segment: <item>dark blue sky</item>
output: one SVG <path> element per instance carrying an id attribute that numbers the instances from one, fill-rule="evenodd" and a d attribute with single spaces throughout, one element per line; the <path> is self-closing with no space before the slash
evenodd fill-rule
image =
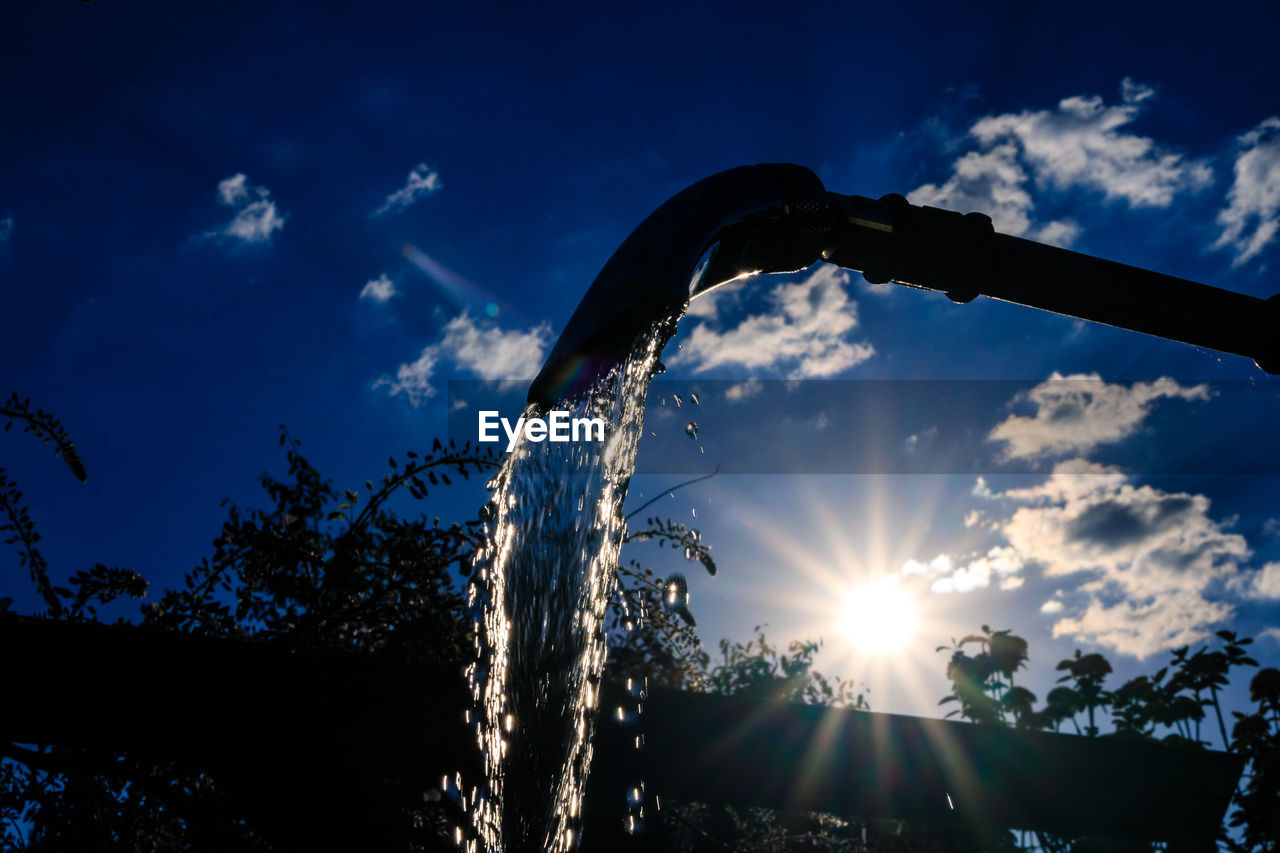
<path id="1" fill-rule="evenodd" d="M 258 473 L 281 467 L 276 424 L 284 423 L 339 485 L 364 482 L 394 453 L 444 434 L 447 380 L 528 377 L 614 247 L 660 202 L 703 175 L 748 162 L 798 162 L 816 170 L 830 190 L 989 212 L 1003 230 L 1263 297 L 1275 293 L 1280 162 L 1276 13 L 1267 3 L 1221 3 L 1187 12 L 1167 4 L 812 4 L 649 4 L 629 11 L 599 4 L 131 4 L 9 3 L 0 11 L 0 306 L 0 393 L 15 389 L 64 419 L 91 473 L 81 486 L 29 440 L 6 435 L 0 459 L 24 487 L 57 572 L 66 575 L 99 561 L 139 568 L 160 589 L 194 565 L 220 527 L 222 497 L 252 503 Z M 911 455 L 964 434 L 991 475 L 977 488 L 974 474 L 742 475 L 716 478 L 667 502 L 680 518 L 696 513 L 723 570 L 715 581 L 689 573 L 694 606 L 709 642 L 766 621 L 783 638 L 829 629 L 842 590 L 891 576 L 921 599 L 922 699 L 895 694 L 881 671 L 877 708 L 928 712 L 942 682 L 932 646 L 985 621 L 1025 631 L 1036 660 L 1051 665 L 1078 640 L 1131 662 L 1225 624 L 1257 633 L 1280 616 L 1280 483 L 1231 450 L 1273 444 L 1276 385 L 1246 361 L 986 301 L 956 307 L 938 295 L 867 286 L 858 275 L 822 269 L 741 286 L 697 307 L 664 360 L 685 379 L 1015 379 L 1029 390 L 1052 375 L 1097 375 L 1066 421 L 1049 417 L 1064 391 L 953 415 L 883 418 L 879 443 Z M 826 669 L 870 679 L 869 670 L 828 634 Z M 726 412 L 754 394 L 752 385 L 725 400 L 726 383 L 703 401 Z M 812 428 L 853 431 L 846 417 L 814 409 Z M 635 491 L 655 495 L 678 475 L 638 476 Z M 14 565 L 0 591 L 33 606 Z M 650 430 L 683 430 L 683 417 L 652 413 Z M 450 510 L 468 516 L 481 494 L 472 489 Z M 1279 633 L 1259 640 L 1265 658 L 1280 657 Z M 794 438 L 799 425 L 770 415 L 767 425 Z M 1174 453 L 1197 464 L 1170 469 L 1155 462 Z M 1001 481 L 1014 462 L 1035 473 Z M 817 307 L 788 315 L 788 299 Z"/>

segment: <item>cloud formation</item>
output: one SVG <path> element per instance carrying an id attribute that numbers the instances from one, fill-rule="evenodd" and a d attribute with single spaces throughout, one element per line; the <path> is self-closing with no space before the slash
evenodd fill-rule
<path id="1" fill-rule="evenodd" d="M 544 323 L 525 331 L 501 329 L 490 323 L 477 323 L 464 313 L 449 321 L 443 328 L 440 340 L 424 348 L 415 361 L 400 364 L 394 378 L 385 375 L 375 382 L 374 387 L 386 387 L 392 396 L 404 394 L 412 405 L 418 406 L 436 394 L 437 390 L 431 382 L 440 364 L 447 360 L 459 371 L 487 380 L 528 379 L 536 375 L 551 339 L 551 328 Z"/>
<path id="2" fill-rule="evenodd" d="M 968 527 L 982 522 L 999 540 L 985 553 L 958 558 L 942 555 L 926 565 L 909 560 L 901 573 L 927 575 L 934 593 L 968 593 L 998 584 L 1005 591 L 1023 586 L 1029 568 L 1061 585 L 1039 610 L 1054 619 L 1052 633 L 1140 658 L 1203 639 L 1215 626 L 1231 618 L 1239 599 L 1280 597 L 1280 563 L 1271 563 L 1255 571 L 1245 567 L 1253 554 L 1243 535 L 1232 530 L 1237 517 L 1215 518 L 1208 496 L 1141 484 L 1118 469 L 1086 459 L 1082 454 L 1135 433 L 1159 399 L 1208 400 L 1211 394 L 1205 385 L 1184 386 L 1168 379 L 1127 384 L 1103 382 L 1097 375 L 1065 377 L 1057 374 L 1011 402 L 1035 405 L 1032 416 L 1011 416 L 991 430 L 991 438 L 1005 442 L 1005 457 L 1058 458 L 1047 479 L 1037 485 L 997 491 L 979 477 L 971 493 L 990 507 L 965 522 Z"/>
<path id="3" fill-rule="evenodd" d="M 1250 597 L 1269 599 L 1280 599 L 1280 562 L 1272 562 L 1265 565 L 1250 577 Z"/>
<path id="4" fill-rule="evenodd" d="M 1101 193 L 1107 200 L 1122 200 L 1134 207 L 1167 207 L 1178 192 L 1203 188 L 1213 180 L 1209 166 L 1158 146 L 1153 140 L 1123 130 L 1140 115 L 1141 105 L 1154 97 L 1154 90 L 1127 78 L 1122 83 L 1123 104 L 1106 105 L 1101 97 L 1080 95 L 1063 98 L 1054 109 L 1028 110 L 985 117 L 972 124 L 967 137 L 977 145 L 954 162 L 952 175 L 942 184 L 926 183 L 907 196 L 914 203 L 989 214 L 998 231 L 1066 246 L 1080 234 L 1079 225 L 1067 219 L 1036 223 L 1031 188 L 1067 190 L 1081 188 Z"/>
<path id="5" fill-rule="evenodd" d="M 423 161 L 411 169 L 403 187 L 388 195 L 382 204 L 372 215 L 376 217 L 392 212 L 398 212 L 410 206 L 420 199 L 437 191 L 443 186 L 438 173 Z"/>
<path id="6" fill-rule="evenodd" d="M 380 304 L 386 302 L 395 295 L 397 291 L 394 284 L 384 272 L 377 278 L 368 281 L 361 290 L 359 298 L 369 300 Z"/>
<path id="7" fill-rule="evenodd" d="M 858 326 L 857 304 L 848 295 L 849 272 L 826 264 L 817 267 L 802 281 L 779 284 L 767 295 L 771 308 L 764 313 L 749 316 L 730 328 L 719 330 L 719 310 L 711 310 L 716 303 L 701 308 L 697 317 L 703 321 L 694 327 L 682 347 L 668 363 L 672 366 L 686 367 L 697 373 L 728 365 L 740 365 L 749 369 L 766 369 L 782 371 L 790 378 L 811 378 L 831 376 L 869 359 L 876 351 L 868 341 L 850 341 L 850 335 Z M 717 291 L 693 301 L 716 300 Z"/>
<path id="8" fill-rule="evenodd" d="M 1080 459 L 1058 462 L 1046 483 L 992 495 L 1021 505 L 996 527 L 1010 549 L 1023 562 L 1040 566 L 1046 577 L 1082 576 L 1076 588 L 1080 602 L 1053 625 L 1054 636 L 1070 636 L 1081 642 L 1094 642 L 1140 658 L 1203 638 L 1214 624 L 1230 618 L 1234 605 L 1211 596 L 1212 591 L 1235 575 L 1252 553 L 1242 535 L 1229 531 L 1230 520 L 1218 521 L 1210 515 L 1211 503 L 1205 495 L 1167 491 L 1147 485 L 1137 486 L 1118 470 Z M 1041 607 L 1044 613 L 1064 612 L 1063 602 L 1058 597 Z"/>
<path id="9" fill-rule="evenodd" d="M 993 579 L 998 580 L 1001 589 L 1014 589 L 1022 585 L 1023 580 L 1019 575 L 1025 563 L 1013 548 L 997 546 L 990 549 L 986 554 L 957 567 L 948 555 L 941 555 L 933 560 L 920 572 L 933 579 L 930 590 L 938 594 L 965 593 L 988 587 Z M 909 574 L 919 571 L 912 560 L 903 569 L 903 574 Z"/>
<path id="10" fill-rule="evenodd" d="M 1234 266 L 1240 266 L 1256 256 L 1275 239 L 1280 223 L 1280 116 L 1272 116 L 1239 138 L 1239 151 L 1234 166 L 1234 180 L 1227 197 L 1228 206 L 1218 213 L 1217 222 L 1223 229 L 1213 248 L 1230 248 L 1235 251 Z"/>
<path id="11" fill-rule="evenodd" d="M 733 384 L 724 391 L 724 398 L 731 402 L 738 402 L 749 399 L 758 395 L 763 389 L 763 383 L 758 379 L 752 378 L 745 381 Z"/>
<path id="12" fill-rule="evenodd" d="M 1148 415 L 1154 403 L 1161 399 L 1208 400 L 1213 393 L 1207 385 L 1184 386 L 1167 377 L 1152 382 L 1106 383 L 1097 373 L 1063 376 L 1055 371 L 1049 378 L 1015 400 L 1036 407 L 1032 416 L 1011 415 L 992 430 L 990 440 L 1005 443 L 1001 455 L 1006 459 L 1032 459 L 1075 454 L 1086 454 L 1100 445 L 1116 443 L 1134 434 Z"/>
<path id="13" fill-rule="evenodd" d="M 279 211 L 268 190 L 264 187 L 249 184 L 246 174 L 238 173 L 219 182 L 217 192 L 219 202 L 223 205 L 237 209 L 236 216 L 218 233 L 250 243 L 268 242 L 274 232 L 283 228 L 286 217 Z"/>

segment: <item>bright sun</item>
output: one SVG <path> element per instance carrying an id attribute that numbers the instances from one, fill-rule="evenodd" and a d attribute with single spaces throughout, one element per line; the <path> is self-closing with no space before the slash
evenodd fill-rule
<path id="1" fill-rule="evenodd" d="M 863 653 L 884 655 L 898 651 L 913 634 L 917 625 L 917 616 L 915 603 L 910 593 L 892 578 L 863 586 L 851 591 L 845 599 L 840 616 L 840 624 L 849 640 Z"/>

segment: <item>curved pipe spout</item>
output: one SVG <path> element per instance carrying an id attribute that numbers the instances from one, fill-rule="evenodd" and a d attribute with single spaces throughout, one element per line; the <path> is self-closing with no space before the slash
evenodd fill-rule
<path id="1" fill-rule="evenodd" d="M 1252 358 L 1265 372 L 1280 373 L 1280 295 L 1264 300 L 994 232 L 990 217 L 911 205 L 899 194 L 877 200 L 828 192 L 811 170 L 788 163 L 735 168 L 701 180 L 664 203 L 629 236 L 593 282 L 530 388 L 529 401 L 546 408 L 577 395 L 624 360 L 638 336 L 654 324 L 681 314 L 691 299 L 723 283 L 754 273 L 797 271 L 821 259 L 860 272 L 872 283 L 892 282 L 946 293 L 955 302 L 967 302 L 981 295 Z"/>
<path id="2" fill-rule="evenodd" d="M 529 391 L 529 402 L 546 405 L 578 395 L 625 358 L 637 337 L 655 322 L 682 313 L 691 297 L 690 282 L 700 261 L 722 234 L 740 229 L 760 235 L 755 244 L 734 247 L 735 261 L 754 262 L 759 272 L 787 272 L 805 268 L 819 259 L 822 244 L 801 230 L 807 219 L 819 224 L 829 196 L 814 173 L 802 167 L 784 164 L 740 167 L 701 180 L 670 199 L 649 216 L 614 253 L 579 304 Z"/>

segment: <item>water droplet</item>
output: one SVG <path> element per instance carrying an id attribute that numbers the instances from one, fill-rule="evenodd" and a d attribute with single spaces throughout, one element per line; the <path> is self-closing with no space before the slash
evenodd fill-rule
<path id="1" fill-rule="evenodd" d="M 689 599 L 686 580 L 681 574 L 673 573 L 667 580 L 664 586 L 664 606 L 669 610 L 687 606 Z M 691 558 L 691 549 L 686 548 L 686 558 Z"/>
<path id="2" fill-rule="evenodd" d="M 690 421 L 686 426 L 685 430 L 687 435 L 696 440 L 698 437 L 698 426 L 696 422 Z"/>
<path id="3" fill-rule="evenodd" d="M 699 395 L 696 393 L 691 393 L 690 398 L 694 405 L 699 405 L 700 403 Z"/>
<path id="4" fill-rule="evenodd" d="M 673 393 L 672 397 L 677 407 L 682 407 L 682 399 L 680 395 Z"/>

